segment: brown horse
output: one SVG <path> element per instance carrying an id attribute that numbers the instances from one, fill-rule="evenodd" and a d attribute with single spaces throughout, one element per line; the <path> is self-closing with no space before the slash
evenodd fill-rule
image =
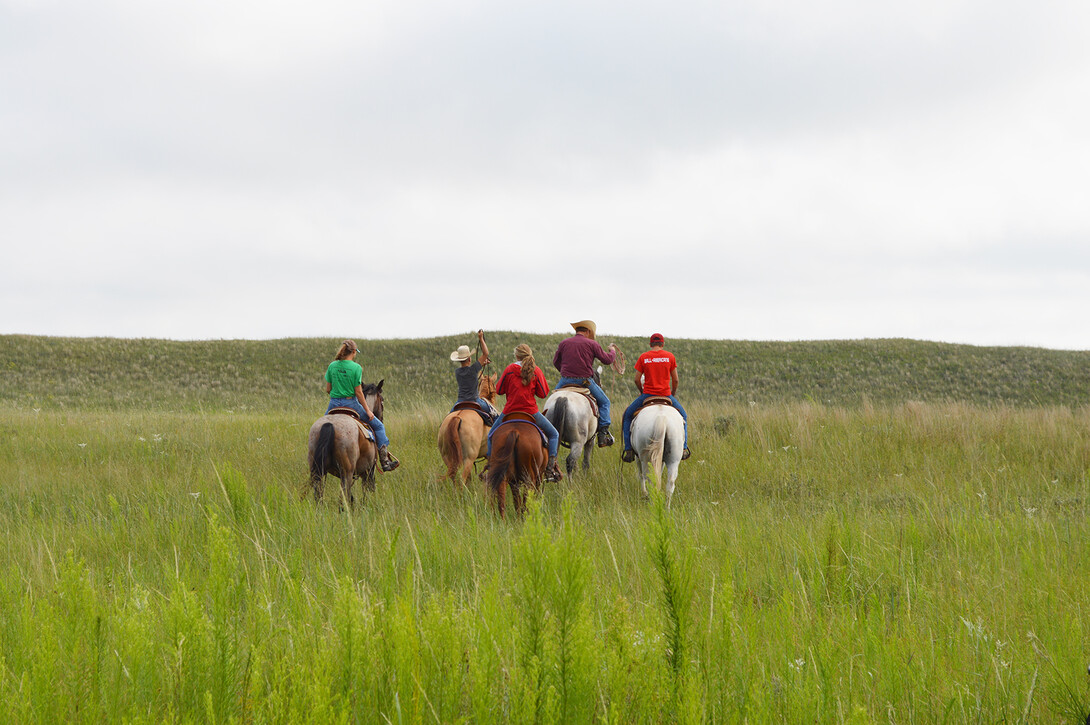
<path id="1" fill-rule="evenodd" d="M 310 483 L 316 503 L 322 499 L 326 474 L 334 474 L 340 478 L 344 503 L 350 506 L 354 503 L 351 490 L 355 478 L 361 478 L 366 489 L 373 491 L 375 487 L 374 475 L 377 456 L 377 445 L 373 439 L 368 437 L 369 431 L 353 414 L 329 413 L 319 418 L 310 428 L 308 444 L 308 464 L 310 472 Z M 361 386 L 369 407 L 380 421 L 383 416 L 382 380 L 377 384 L 365 384 Z"/>
<path id="2" fill-rule="evenodd" d="M 470 476 L 474 462 L 485 457 L 488 427 L 484 423 L 481 416 L 474 407 L 452 411 L 443 419 L 438 432 L 438 446 L 440 454 L 447 467 L 447 477 L 452 482 L 460 481 L 464 486 Z M 497 375 L 481 375 L 478 384 L 478 395 L 495 405 Z"/>
<path id="3" fill-rule="evenodd" d="M 506 492 L 510 487 L 516 512 L 521 516 L 525 513 L 526 503 L 524 485 L 539 491 L 547 460 L 547 451 L 540 432 L 529 415 L 521 413 L 509 413 L 493 435 L 492 454 L 489 465 L 487 480 L 495 498 L 498 511 L 501 517 L 505 516 Z"/>

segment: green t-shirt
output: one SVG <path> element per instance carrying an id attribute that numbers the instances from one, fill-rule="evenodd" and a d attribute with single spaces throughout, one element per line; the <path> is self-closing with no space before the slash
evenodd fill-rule
<path id="1" fill-rule="evenodd" d="M 362 369 L 359 364 L 351 360 L 335 360 L 329 364 L 324 379 L 331 384 L 330 398 L 355 398 L 355 388 L 361 384 L 362 378 Z"/>

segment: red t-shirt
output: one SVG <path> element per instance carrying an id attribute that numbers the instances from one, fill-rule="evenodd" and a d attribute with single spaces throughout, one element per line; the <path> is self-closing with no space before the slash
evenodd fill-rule
<path id="1" fill-rule="evenodd" d="M 652 350 L 643 353 L 635 362 L 634 369 L 644 375 L 643 394 L 666 396 L 672 395 L 671 382 L 671 371 L 675 370 L 677 366 L 676 360 L 673 354 L 665 350 Z"/>
<path id="2" fill-rule="evenodd" d="M 506 402 L 502 412 L 506 414 L 512 412 L 522 412 L 531 414 L 537 414 L 539 410 L 535 396 L 539 398 L 545 398 L 549 392 L 544 374 L 540 368 L 535 367 L 535 373 L 529 385 L 524 385 L 521 378 L 522 368 L 518 362 L 509 365 L 502 373 L 497 386 L 497 393 L 506 396 Z"/>

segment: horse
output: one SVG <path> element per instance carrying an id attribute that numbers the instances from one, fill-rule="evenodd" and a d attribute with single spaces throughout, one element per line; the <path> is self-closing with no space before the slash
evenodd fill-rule
<path id="1" fill-rule="evenodd" d="M 506 503 L 506 491 L 510 487 L 515 508 L 520 517 L 524 515 L 526 506 L 524 485 L 539 491 L 547 460 L 547 452 L 540 431 L 532 421 L 532 417 L 522 413 L 509 413 L 493 434 L 492 452 L 488 471 L 487 482 L 495 498 L 499 515 L 504 518 Z"/>
<path id="2" fill-rule="evenodd" d="M 353 503 L 352 484 L 356 478 L 362 478 L 362 484 L 367 490 L 375 491 L 375 467 L 377 459 L 377 443 L 369 438 L 354 415 L 330 413 L 319 418 L 310 428 L 308 443 L 308 465 L 310 473 L 310 483 L 316 503 L 322 499 L 325 475 L 331 473 L 340 477 L 343 499 L 350 507 Z M 382 392 L 383 380 L 376 384 L 367 383 L 361 386 L 369 408 L 378 419 L 382 421 L 384 408 Z"/>
<path id="3" fill-rule="evenodd" d="M 487 433 L 489 429 L 484 422 L 476 407 L 467 407 L 463 409 L 454 410 L 445 417 L 439 428 L 437 441 L 440 455 L 447 467 L 447 478 L 453 483 L 457 480 L 464 484 L 470 476 L 474 462 L 485 457 L 487 446 Z M 496 375 L 481 375 L 478 384 L 478 395 L 494 405 L 496 397 Z"/>
<path id="4" fill-rule="evenodd" d="M 666 470 L 665 493 L 665 507 L 669 508 L 677 477 L 679 465 L 684 448 L 684 422 L 680 413 L 672 405 L 650 405 L 643 407 L 631 423 L 631 442 L 638 459 L 641 490 L 644 498 L 648 497 L 647 483 L 649 479 L 649 473 L 654 476 L 658 488 L 662 488 L 662 477 L 664 464 Z"/>
<path id="5" fill-rule="evenodd" d="M 546 400 L 543 407 L 543 414 L 558 430 L 561 445 L 571 448 L 565 462 L 568 477 L 573 476 L 577 461 L 582 453 L 582 471 L 589 470 L 591 452 L 594 448 L 593 440 L 598 428 L 597 414 L 592 407 L 590 400 L 575 388 L 561 388 L 552 392 Z"/>

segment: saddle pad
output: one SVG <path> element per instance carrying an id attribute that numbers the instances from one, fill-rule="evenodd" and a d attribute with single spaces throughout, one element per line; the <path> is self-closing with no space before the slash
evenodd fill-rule
<path id="1" fill-rule="evenodd" d="M 489 433 L 490 439 L 495 431 L 509 423 L 517 422 L 528 423 L 533 426 L 540 436 L 542 445 L 547 448 L 548 440 L 544 432 L 537 425 L 532 416 L 522 413 L 509 413 L 499 425 L 493 425 Z"/>

